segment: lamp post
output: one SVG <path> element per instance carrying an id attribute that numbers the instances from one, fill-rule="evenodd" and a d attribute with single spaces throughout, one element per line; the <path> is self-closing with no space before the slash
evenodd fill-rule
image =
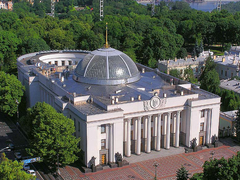
<path id="1" fill-rule="evenodd" d="M 157 172 L 156 169 L 157 171 L 156 167 L 157 168 L 159 164 L 156 162 L 155 162 L 153 166 L 155 167 L 155 178 L 153 179 L 157 180 Z"/>
<path id="2" fill-rule="evenodd" d="M 17 105 L 17 122 L 19 118 L 19 112 L 18 107 L 19 103 L 17 99 L 15 100 L 17 101 L 15 101 Z"/>
<path id="3" fill-rule="evenodd" d="M 212 155 L 211 159 L 213 160 L 213 155 L 216 153 L 213 151 L 211 151 L 210 154 Z"/>
<path id="4" fill-rule="evenodd" d="M 59 154 L 57 154 L 57 162 L 58 166 L 57 170 L 58 174 L 60 174 L 59 167 Z"/>

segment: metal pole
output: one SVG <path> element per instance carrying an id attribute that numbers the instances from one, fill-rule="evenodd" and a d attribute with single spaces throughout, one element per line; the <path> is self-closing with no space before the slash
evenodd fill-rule
<path id="1" fill-rule="evenodd" d="M 57 172 L 58 170 L 58 174 L 60 174 L 59 169 L 59 154 L 57 154 L 57 158 L 58 168 Z"/>
<path id="2" fill-rule="evenodd" d="M 17 99 L 15 100 L 17 101 L 15 101 L 17 105 L 17 122 L 19 119 L 19 112 L 18 107 L 19 103 Z"/>
<path id="3" fill-rule="evenodd" d="M 153 179 L 157 180 L 157 171 L 156 171 L 159 164 L 155 162 L 153 166 L 155 167 L 155 178 Z"/>

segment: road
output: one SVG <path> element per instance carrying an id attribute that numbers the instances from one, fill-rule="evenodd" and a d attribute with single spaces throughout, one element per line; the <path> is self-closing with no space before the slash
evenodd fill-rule
<path id="1" fill-rule="evenodd" d="M 29 156 L 26 151 L 25 148 L 29 147 L 29 144 L 27 139 L 23 134 L 15 123 L 9 118 L 5 115 L 1 113 L 0 114 L 0 150 L 4 148 L 9 144 L 6 142 L 10 140 L 15 146 L 15 150 L 11 151 L 6 150 L 4 151 L 8 159 L 15 160 L 14 152 L 21 152 L 23 158 Z M 43 165 L 39 165 L 36 163 L 35 165 L 31 165 L 31 168 L 35 170 L 37 175 L 37 179 L 42 180 L 52 180 L 57 179 L 54 177 L 49 173 L 45 173 L 41 171 L 38 170 L 39 168 L 40 170 Z M 46 169 L 46 164 L 45 167 L 43 168 L 42 169 L 46 172 L 48 172 Z"/>

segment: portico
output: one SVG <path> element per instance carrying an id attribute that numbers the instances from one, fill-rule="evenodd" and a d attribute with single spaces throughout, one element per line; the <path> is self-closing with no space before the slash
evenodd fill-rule
<path id="1" fill-rule="evenodd" d="M 168 150 L 172 146 L 179 147 L 180 125 L 181 119 L 180 121 L 180 116 L 181 110 L 170 112 L 163 112 L 155 114 L 150 115 L 146 115 L 135 117 L 124 119 L 124 141 L 123 143 L 125 147 L 124 150 L 124 155 L 128 157 L 133 153 L 139 155 L 143 152 L 150 153 L 152 150 L 159 151 L 163 148 Z M 171 134 L 172 136 L 174 138 L 171 138 Z"/>

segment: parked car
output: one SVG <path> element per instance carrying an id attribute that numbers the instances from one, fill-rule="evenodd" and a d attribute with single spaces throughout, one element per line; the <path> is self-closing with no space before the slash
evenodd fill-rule
<path id="1" fill-rule="evenodd" d="M 27 170 L 27 173 L 32 175 L 35 176 L 36 176 L 36 172 L 33 170 Z"/>
<path id="2" fill-rule="evenodd" d="M 14 150 L 15 148 L 15 147 L 13 143 L 9 143 L 8 145 L 9 149 Z"/>
<path id="3" fill-rule="evenodd" d="M 30 165 L 29 164 L 25 164 L 24 163 L 23 168 L 25 171 L 30 170 Z"/>
<path id="4" fill-rule="evenodd" d="M 15 152 L 14 154 L 15 156 L 18 160 L 22 158 L 22 156 L 20 152 Z"/>

